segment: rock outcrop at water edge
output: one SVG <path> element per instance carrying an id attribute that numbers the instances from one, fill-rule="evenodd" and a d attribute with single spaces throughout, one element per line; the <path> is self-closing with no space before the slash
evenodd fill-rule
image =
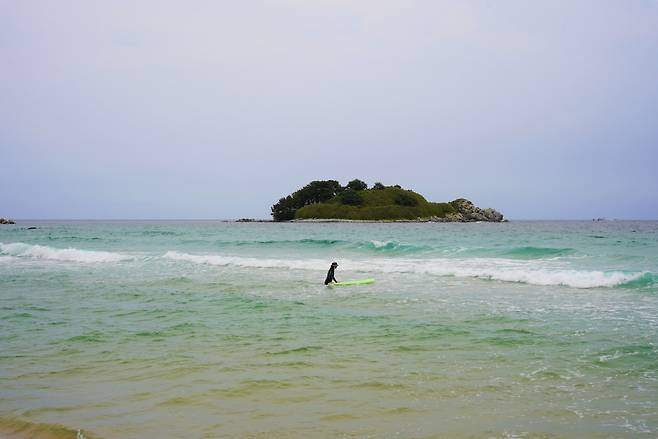
<path id="1" fill-rule="evenodd" d="M 449 213 L 444 217 L 432 217 L 430 221 L 443 222 L 476 222 L 480 221 L 485 222 L 499 222 L 503 221 L 503 214 L 492 208 L 485 208 L 483 209 L 476 206 L 470 201 L 462 197 L 451 202 L 450 203 L 455 210 L 453 213 Z"/>

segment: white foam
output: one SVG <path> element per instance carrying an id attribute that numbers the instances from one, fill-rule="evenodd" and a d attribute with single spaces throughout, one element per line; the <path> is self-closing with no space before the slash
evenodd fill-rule
<path id="1" fill-rule="evenodd" d="M 168 251 L 164 256 L 165 258 L 175 260 L 191 262 L 200 264 L 220 266 L 235 266 L 249 268 L 283 268 L 309 270 L 318 269 L 316 270 L 328 269 L 323 266 L 327 265 L 326 261 L 309 259 L 305 260 L 295 260 L 277 259 L 255 258 L 231 256 L 209 255 L 196 255 L 174 251 Z"/>
<path id="2" fill-rule="evenodd" d="M 6 255 L 15 257 L 62 261 L 89 263 L 112 262 L 116 262 L 135 259 L 133 257 L 117 253 L 98 251 L 82 250 L 74 248 L 59 249 L 47 246 L 33 245 L 22 243 L 7 243 L 9 244 L 0 243 L 0 253 Z"/>
<path id="3" fill-rule="evenodd" d="M 394 241 L 387 241 L 371 240 L 370 242 L 375 248 L 394 247 L 398 246 L 398 243 Z"/>
<path id="4" fill-rule="evenodd" d="M 516 266 L 508 262 L 489 260 L 483 263 L 482 259 L 475 259 L 460 261 L 437 261 L 424 267 L 420 267 L 419 271 L 444 276 L 470 277 L 545 286 L 558 285 L 580 288 L 611 287 L 631 281 L 641 277 L 644 273 L 625 273 L 617 271 L 612 272 L 579 270 L 559 268 L 543 268 L 524 265 Z M 478 265 L 475 261 L 482 262 Z"/>
<path id="5" fill-rule="evenodd" d="M 366 261 L 360 260 L 342 260 L 341 266 L 350 270 L 371 272 L 428 274 L 438 276 L 468 277 L 545 286 L 560 285 L 578 288 L 612 287 L 632 281 L 642 276 L 644 272 L 627 273 L 616 271 L 607 272 L 601 271 L 578 270 L 552 265 L 544 261 L 521 261 L 493 258 L 471 258 L 467 259 L 441 258 L 423 259 L 377 258 Z M 242 267 L 249 268 L 281 268 L 324 271 L 328 268 L 326 260 L 312 259 L 299 260 L 295 259 L 268 259 L 213 255 L 194 255 L 170 250 L 163 256 L 169 259 L 209 265 Z"/>
<path id="6" fill-rule="evenodd" d="M 0 263 L 2 263 L 11 262 L 20 259 L 18 258 L 13 256 L 5 255 L 0 255 Z"/>

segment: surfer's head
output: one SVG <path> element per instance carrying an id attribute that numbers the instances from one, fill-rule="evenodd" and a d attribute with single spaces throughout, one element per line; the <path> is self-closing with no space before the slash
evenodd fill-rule
<path id="1" fill-rule="evenodd" d="M 331 267 L 335 268 L 339 265 L 338 264 L 337 262 L 332 262 Z"/>

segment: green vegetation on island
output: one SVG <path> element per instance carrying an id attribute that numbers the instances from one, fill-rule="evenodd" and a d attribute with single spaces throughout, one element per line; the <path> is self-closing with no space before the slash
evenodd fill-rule
<path id="1" fill-rule="evenodd" d="M 474 221 L 502 221 L 503 215 L 492 209 L 480 209 L 467 200 L 461 198 L 448 203 L 428 202 L 425 197 L 411 190 L 403 189 L 400 185 L 386 186 L 377 181 L 370 190 L 365 182 L 356 179 L 343 186 L 336 180 L 313 181 L 295 192 L 281 199 L 271 208 L 274 221 L 311 220 L 402 221 L 418 221 L 457 222 Z"/>

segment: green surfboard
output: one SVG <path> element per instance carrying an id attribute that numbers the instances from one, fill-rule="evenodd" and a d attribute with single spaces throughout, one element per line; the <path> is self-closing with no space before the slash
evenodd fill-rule
<path id="1" fill-rule="evenodd" d="M 370 279 L 355 280 L 345 281 L 329 284 L 329 285 L 342 286 L 359 285 L 366 284 L 370 284 L 375 282 L 375 279 L 370 278 Z"/>

